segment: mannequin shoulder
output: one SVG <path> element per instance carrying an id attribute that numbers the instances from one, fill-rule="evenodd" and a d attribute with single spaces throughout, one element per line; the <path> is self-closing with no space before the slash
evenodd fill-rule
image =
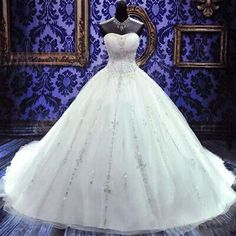
<path id="1" fill-rule="evenodd" d="M 138 32 L 136 33 L 140 35 L 144 27 L 144 23 L 140 21 L 133 18 L 131 18 L 131 26 L 133 30 L 133 31 Z"/>
<path id="2" fill-rule="evenodd" d="M 99 25 L 101 29 L 103 37 L 106 33 L 107 32 L 108 32 L 112 30 L 113 23 L 112 23 L 114 19 L 114 17 L 110 18 L 110 19 L 100 22 Z"/>
<path id="3" fill-rule="evenodd" d="M 144 25 L 144 23 L 136 19 L 132 18 L 130 18 L 132 22 L 140 25 Z"/>
<path id="4" fill-rule="evenodd" d="M 105 20 L 99 23 L 99 24 L 101 27 L 111 23 L 114 19 L 114 17 L 111 18 L 107 20 Z"/>

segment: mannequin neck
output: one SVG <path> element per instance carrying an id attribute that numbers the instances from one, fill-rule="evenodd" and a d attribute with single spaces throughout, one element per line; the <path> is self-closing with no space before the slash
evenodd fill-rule
<path id="1" fill-rule="evenodd" d="M 118 1 L 116 5 L 116 8 L 115 17 L 118 21 L 122 22 L 127 19 L 128 15 L 127 9 L 127 5 L 125 1 Z"/>

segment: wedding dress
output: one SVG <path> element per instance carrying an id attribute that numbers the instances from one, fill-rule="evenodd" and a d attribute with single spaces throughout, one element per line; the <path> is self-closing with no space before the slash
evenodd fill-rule
<path id="1" fill-rule="evenodd" d="M 113 33 L 107 33 L 104 38 L 105 45 L 108 51 L 109 57 L 107 65 L 93 76 L 82 89 L 69 107 L 55 124 L 40 141 L 33 141 L 21 147 L 7 168 L 4 178 L 5 202 L 4 209 L 10 213 L 33 219 L 51 223 L 60 229 L 69 226 L 76 229 L 100 232 L 133 234 L 155 232 L 166 230 L 171 230 L 176 235 L 192 229 L 200 224 L 221 214 L 226 214 L 236 202 L 236 194 L 231 187 L 235 179 L 234 174 L 226 169 L 221 158 L 217 156 L 202 146 L 180 111 L 158 84 L 136 64 L 135 57 L 140 40 L 139 36 L 135 33 L 128 33 L 124 35 Z"/>

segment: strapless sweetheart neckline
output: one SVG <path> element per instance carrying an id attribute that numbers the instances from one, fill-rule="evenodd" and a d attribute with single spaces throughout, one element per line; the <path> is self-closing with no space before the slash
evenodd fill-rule
<path id="1" fill-rule="evenodd" d="M 119 37 L 122 37 L 127 36 L 131 34 L 134 34 L 138 36 L 139 39 L 141 37 L 135 32 L 131 32 L 124 34 L 120 34 L 112 32 L 107 33 L 104 37 L 104 39 L 107 35 L 111 35 L 111 34 L 115 35 Z"/>

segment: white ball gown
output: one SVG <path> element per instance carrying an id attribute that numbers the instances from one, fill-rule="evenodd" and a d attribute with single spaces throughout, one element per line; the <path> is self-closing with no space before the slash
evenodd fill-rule
<path id="1" fill-rule="evenodd" d="M 210 219 L 222 214 L 227 214 L 229 208 L 236 204 L 236 194 L 231 187 L 236 177 L 224 167 L 223 160 L 202 146 L 180 111 L 158 84 L 136 64 L 135 57 L 140 40 L 139 36 L 134 32 L 121 35 L 112 32 L 105 35 L 104 40 L 109 56 L 108 64 L 93 76 L 86 84 L 62 116 L 40 141 L 33 141 L 22 147 L 15 155 L 3 178 L 5 194 L 5 202 L 4 209 L 8 212 L 33 219 L 51 223 L 60 229 L 69 226 L 76 229 L 100 232 L 133 234 L 155 232 L 166 230 L 171 230 L 176 235 L 187 231 Z"/>

